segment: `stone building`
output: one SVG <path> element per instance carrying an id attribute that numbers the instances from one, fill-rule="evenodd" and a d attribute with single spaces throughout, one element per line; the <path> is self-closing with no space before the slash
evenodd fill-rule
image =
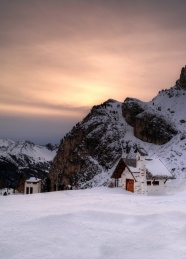
<path id="1" fill-rule="evenodd" d="M 150 159 L 144 149 L 139 148 L 136 155 L 136 159 L 121 158 L 114 171 L 111 177 L 115 182 L 115 187 L 121 187 L 126 190 L 132 192 L 142 194 L 162 194 L 166 193 L 166 183 L 168 179 L 174 179 L 173 175 L 170 172 L 167 168 L 161 161 L 160 159 Z"/>

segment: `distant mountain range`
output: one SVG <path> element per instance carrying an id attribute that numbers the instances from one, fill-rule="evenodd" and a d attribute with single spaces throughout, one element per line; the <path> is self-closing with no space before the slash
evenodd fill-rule
<path id="1" fill-rule="evenodd" d="M 0 139 L 0 189 L 4 187 L 11 187 L 16 188 L 19 182 L 20 178 L 24 177 L 25 179 L 32 176 L 35 176 L 44 180 L 48 175 L 49 170 L 52 161 L 56 153 L 58 146 L 50 144 L 43 146 L 36 145 L 29 141 L 20 141 L 16 142 L 9 140 Z"/>
<path id="2" fill-rule="evenodd" d="M 151 158 L 159 158 L 174 175 L 179 178 L 185 178 L 186 174 L 186 78 L 186 67 L 183 67 L 181 73 L 180 77 L 176 82 L 175 86 L 165 90 L 160 91 L 150 102 L 143 102 L 134 98 L 126 98 L 123 103 L 111 99 L 99 105 L 93 107 L 91 111 L 82 121 L 75 125 L 71 131 L 62 140 L 57 153 L 53 161 L 49 175 L 52 183 L 52 189 L 65 189 L 69 184 L 75 188 L 86 188 L 108 184 L 112 173 L 118 161 L 121 157 L 134 157 L 137 146 L 143 147 Z"/>

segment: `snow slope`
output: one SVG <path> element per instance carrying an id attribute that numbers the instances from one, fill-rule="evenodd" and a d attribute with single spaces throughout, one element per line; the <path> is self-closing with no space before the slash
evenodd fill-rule
<path id="1" fill-rule="evenodd" d="M 22 258 L 27 259 L 35 258 L 56 259 L 75 259 L 79 258 L 84 259 L 139 259 L 143 258 L 154 259 L 160 258 L 169 259 L 185 259 L 186 252 L 186 248 L 185 244 L 186 240 L 186 192 L 185 188 L 176 193 L 166 196 L 148 196 L 136 195 L 117 188 L 113 189 L 103 187 L 91 189 L 48 193 L 30 195 L 0 196 L 0 258 L 13 259 L 18 259 Z"/>
<path id="2" fill-rule="evenodd" d="M 151 157 L 156 158 L 160 158 L 170 171 L 174 173 L 177 178 L 186 178 L 186 118 L 186 91 L 182 89 L 178 89 L 177 87 L 172 87 L 169 89 L 160 91 L 158 95 L 150 102 L 148 104 L 149 108 L 154 110 L 158 114 L 162 117 L 177 129 L 178 134 L 171 139 L 168 143 L 159 146 L 147 143 L 144 142 L 142 145 L 146 150 Z"/>

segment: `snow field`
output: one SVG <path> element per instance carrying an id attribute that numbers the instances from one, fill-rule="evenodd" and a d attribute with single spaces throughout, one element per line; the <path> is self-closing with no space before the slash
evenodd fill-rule
<path id="1" fill-rule="evenodd" d="M 113 189 L 103 187 L 91 189 L 74 191 L 67 191 L 29 195 L 0 196 L 0 258 L 5 259 L 36 258 L 85 259 L 89 258 L 104 259 L 108 258 L 117 259 L 136 259 L 146 258 L 150 259 L 161 258 L 165 259 L 186 258 L 186 191 L 183 190 L 176 194 L 165 196 L 147 196 L 137 195 L 124 191 L 119 188 Z"/>

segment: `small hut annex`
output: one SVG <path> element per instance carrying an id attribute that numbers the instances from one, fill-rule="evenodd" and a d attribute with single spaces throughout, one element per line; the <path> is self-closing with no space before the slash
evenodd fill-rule
<path id="1" fill-rule="evenodd" d="M 114 171 L 111 177 L 114 181 L 115 187 L 121 187 L 126 190 L 132 192 L 140 194 L 162 194 L 166 193 L 166 183 L 168 179 L 175 179 L 171 173 L 161 161 L 160 159 L 150 159 L 147 154 L 145 150 L 141 148 L 138 148 L 136 156 L 136 159 L 121 158 Z"/>
<path id="2" fill-rule="evenodd" d="M 41 193 L 41 179 L 33 177 L 30 178 L 25 181 L 25 188 L 24 193 L 26 194 L 30 194 Z"/>

